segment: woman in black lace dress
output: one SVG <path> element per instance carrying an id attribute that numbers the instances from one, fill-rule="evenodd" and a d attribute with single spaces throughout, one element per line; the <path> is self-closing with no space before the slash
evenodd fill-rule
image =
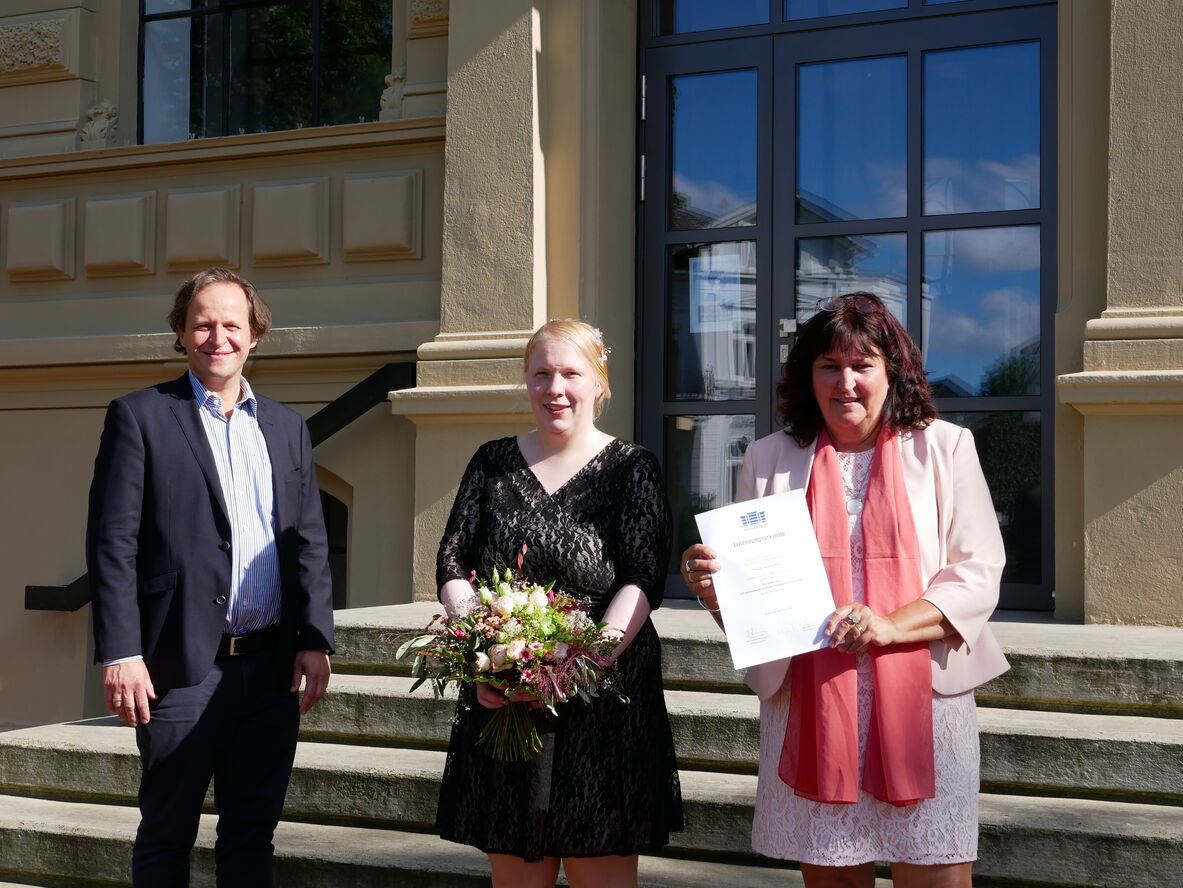
<path id="1" fill-rule="evenodd" d="M 648 615 L 661 602 L 669 542 L 669 515 L 656 460 L 650 452 L 597 430 L 593 421 L 610 394 L 606 372 L 607 353 L 598 331 L 581 322 L 566 320 L 547 323 L 532 336 L 525 353 L 526 384 L 538 428 L 528 434 L 488 442 L 477 451 L 463 476 L 440 547 L 436 572 L 442 600 L 450 614 L 465 613 L 476 601 L 470 574 L 489 575 L 494 567 L 513 566 L 523 544 L 528 546 L 522 570 L 529 578 L 591 601 L 592 618 L 608 623 L 605 632 L 620 640 L 615 653 L 627 704 L 606 696 L 589 705 L 576 701 L 560 705 L 557 718 L 542 708 L 533 711 L 544 749 L 532 762 L 498 762 L 475 741 L 494 710 L 509 701 L 486 683 L 463 689 L 441 788 L 437 825 L 443 838 L 479 847 L 489 855 L 495 887 L 554 886 L 561 860 L 571 886 L 636 885 L 637 853 L 659 850 L 682 825 L 681 801 L 672 738 L 663 697 L 660 642 Z"/>

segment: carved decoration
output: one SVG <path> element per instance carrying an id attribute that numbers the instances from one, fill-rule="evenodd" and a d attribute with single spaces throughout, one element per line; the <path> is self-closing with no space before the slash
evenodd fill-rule
<path id="1" fill-rule="evenodd" d="M 386 89 L 382 93 L 380 100 L 380 120 L 398 119 L 402 117 L 402 110 L 406 81 L 406 67 L 395 68 L 392 73 L 385 76 Z"/>
<path id="2" fill-rule="evenodd" d="M 446 36 L 448 27 L 449 5 L 448 0 L 410 0 L 408 38 L 413 39 L 440 36 Z"/>
<path id="3" fill-rule="evenodd" d="M 118 118 L 118 111 L 115 105 L 109 101 L 104 99 L 89 109 L 86 114 L 86 118 L 78 132 L 81 149 L 102 148 L 116 145 Z"/>
<path id="4" fill-rule="evenodd" d="M 0 27 L 0 86 L 40 82 L 76 76 L 77 54 L 75 30 L 78 24 L 76 11 L 63 15 L 59 13 L 49 16 L 26 17 L 4 20 Z M 67 27 L 71 28 L 71 33 L 67 34 Z"/>

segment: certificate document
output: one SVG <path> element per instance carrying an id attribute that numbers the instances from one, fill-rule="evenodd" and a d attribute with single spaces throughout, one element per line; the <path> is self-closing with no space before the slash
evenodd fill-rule
<path id="1" fill-rule="evenodd" d="M 725 506 L 695 516 L 703 542 L 715 550 L 722 568 L 712 577 L 734 665 L 736 670 L 825 647 L 828 641 L 822 629 L 835 607 L 802 489 Z"/>

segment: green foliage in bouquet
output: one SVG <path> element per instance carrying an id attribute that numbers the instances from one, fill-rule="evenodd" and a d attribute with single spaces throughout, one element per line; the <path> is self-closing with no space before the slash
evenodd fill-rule
<path id="1" fill-rule="evenodd" d="M 543 745 L 530 714 L 531 703 L 512 699 L 521 694 L 531 695 L 558 717 L 558 704 L 578 697 L 587 703 L 607 692 L 627 703 L 627 698 L 618 691 L 616 667 L 611 655 L 618 641 L 602 634 L 603 625 L 590 619 L 585 603 L 552 588 L 532 583 L 507 569 L 493 570 L 491 580 L 472 578 L 477 590 L 477 601 L 469 613 L 450 619 L 438 614 L 421 632 L 402 642 L 395 654 L 401 659 L 412 655 L 413 690 L 430 681 L 437 696 L 441 696 L 448 683 L 486 682 L 513 701 L 495 711 L 478 739 L 478 745 L 489 743 L 495 760 L 526 761 L 538 755 Z"/>

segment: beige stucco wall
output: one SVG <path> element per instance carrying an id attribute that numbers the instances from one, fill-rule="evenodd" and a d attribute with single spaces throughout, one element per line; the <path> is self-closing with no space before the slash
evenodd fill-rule
<path id="1" fill-rule="evenodd" d="M 1125 0 L 1109 5 L 1111 89 L 1109 106 L 1104 309 L 1087 323 L 1080 370 L 1060 377 L 1060 397 L 1081 415 L 1083 555 L 1083 616 L 1088 621 L 1183 625 L 1183 565 L 1179 556 L 1178 531 L 1183 515 L 1183 391 L 1183 100 L 1177 88 L 1183 69 L 1179 51 L 1183 29 L 1176 5 L 1168 0 Z"/>
<path id="2" fill-rule="evenodd" d="M 66 720 L 97 712 L 99 671 L 90 665 L 89 606 L 75 613 L 24 611 L 24 586 L 66 584 L 83 573 L 86 497 L 105 406 L 114 397 L 177 375 L 185 368 L 163 324 L 178 282 L 210 264 L 230 264 L 256 283 L 272 308 L 276 325 L 246 369 L 256 388 L 308 416 L 386 363 L 411 361 L 440 328 L 446 88 L 447 2 L 395 0 L 392 70 L 400 74 L 401 100 L 376 82 L 372 123 L 143 146 L 134 146 L 135 119 L 117 118 L 117 138 L 98 142 L 78 136 L 91 99 L 135 109 L 137 0 L 14 0 L 0 8 L 0 48 L 22 48 L 0 58 L 0 469 L 9 507 L 0 518 L 6 566 L 0 585 L 0 723 Z M 316 449 L 327 490 L 350 506 L 349 605 L 360 606 L 411 599 L 414 428 L 382 404 Z"/>

